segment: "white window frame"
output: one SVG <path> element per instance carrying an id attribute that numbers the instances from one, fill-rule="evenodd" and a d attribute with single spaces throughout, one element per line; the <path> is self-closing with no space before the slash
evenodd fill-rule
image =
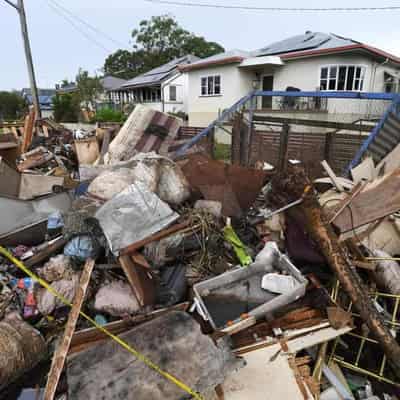
<path id="1" fill-rule="evenodd" d="M 214 75 L 200 76 L 200 97 L 213 97 L 222 96 L 222 79 L 221 75 L 217 74 Z M 219 78 L 219 93 L 215 93 L 215 89 L 216 85 L 215 82 L 215 78 Z M 209 88 L 209 80 L 212 79 L 212 88 L 210 92 Z M 207 88 L 206 89 L 206 94 L 203 94 L 203 87 Z M 206 85 L 203 85 L 203 80 L 205 79 L 206 81 Z"/>
<path id="2" fill-rule="evenodd" d="M 363 64 L 328 64 L 324 65 L 320 65 L 319 74 L 318 86 L 321 91 L 347 91 L 364 92 L 366 89 L 366 79 L 367 66 Z M 339 78 L 339 68 L 344 67 L 346 68 L 346 75 L 343 90 L 338 90 Z M 347 84 L 349 69 L 349 67 L 354 67 L 353 86 L 351 90 L 347 90 Z M 331 89 L 329 87 L 329 81 L 335 79 L 335 88 Z M 336 68 L 336 74 L 334 78 L 330 76 L 331 68 Z M 322 78 L 322 69 L 327 69 L 327 78 Z M 323 80 L 326 81 L 327 87 L 326 89 L 321 89 L 321 83 Z M 360 78 L 356 78 L 356 74 L 357 68 L 361 68 L 360 74 Z M 358 83 L 358 89 L 356 89 L 356 80 Z M 360 84 L 362 81 L 362 87 L 360 90 Z"/>

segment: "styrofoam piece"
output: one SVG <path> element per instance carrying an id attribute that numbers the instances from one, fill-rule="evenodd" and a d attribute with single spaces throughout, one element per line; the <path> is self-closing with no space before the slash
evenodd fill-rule
<path id="1" fill-rule="evenodd" d="M 294 290 L 300 283 L 292 276 L 287 275 L 283 275 L 276 273 L 269 273 L 264 275 L 262 279 L 261 286 L 263 289 L 275 293 L 283 294 L 287 294 Z"/>

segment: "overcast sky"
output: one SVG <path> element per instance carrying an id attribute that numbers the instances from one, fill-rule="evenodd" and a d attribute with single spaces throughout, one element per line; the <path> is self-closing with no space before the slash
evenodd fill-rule
<path id="1" fill-rule="evenodd" d="M 120 47 L 117 43 L 125 44 L 126 48 L 130 48 L 130 31 L 138 25 L 140 20 L 167 13 L 174 15 L 183 27 L 210 40 L 219 42 L 227 49 L 239 48 L 245 50 L 252 50 L 263 47 L 271 42 L 310 30 L 314 31 L 333 32 L 380 48 L 400 56 L 400 11 L 343 12 L 318 13 L 244 11 L 183 7 L 151 4 L 144 0 L 25 0 L 33 57 L 39 87 L 52 87 L 66 77 L 73 80 L 80 66 L 92 73 L 100 73 L 106 56 Z M 18 89 L 29 86 L 21 38 L 19 22 L 16 11 L 3 0 L 0 1 L 0 90 Z M 254 0 L 198 0 L 204 3 L 244 5 L 249 6 L 310 7 L 340 6 L 347 7 L 389 6 L 400 5 L 400 0 L 338 0 L 334 2 L 317 0 L 284 0 L 276 1 Z M 113 38 L 114 42 L 91 30 L 69 16 L 67 21 L 48 4 L 55 1 L 101 30 Z M 72 23 L 91 38 L 89 39 L 73 27 Z"/>

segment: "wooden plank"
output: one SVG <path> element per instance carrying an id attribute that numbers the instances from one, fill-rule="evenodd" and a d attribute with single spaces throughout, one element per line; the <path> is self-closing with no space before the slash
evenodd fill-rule
<path id="1" fill-rule="evenodd" d="M 50 244 L 43 249 L 38 252 L 24 262 L 26 266 L 30 267 L 35 265 L 45 260 L 53 254 L 58 250 L 62 248 L 67 242 L 67 241 L 64 237 L 60 237 L 54 242 Z"/>
<path id="2" fill-rule="evenodd" d="M 120 255 L 126 255 L 134 253 L 139 249 L 144 246 L 152 242 L 160 240 L 164 238 L 172 235 L 190 226 L 190 221 L 184 222 L 165 229 L 148 237 L 130 245 L 125 248 L 120 250 Z"/>
<path id="3" fill-rule="evenodd" d="M 344 192 L 344 188 L 340 182 L 337 178 L 336 174 L 334 172 L 325 159 L 321 163 L 322 166 L 328 175 L 331 180 L 333 184 L 339 192 Z"/>
<path id="4" fill-rule="evenodd" d="M 118 258 L 119 262 L 124 272 L 127 277 L 133 292 L 141 306 L 151 305 L 154 304 L 155 298 L 155 284 L 154 279 L 149 270 L 134 262 L 134 261 L 130 255 L 125 255 Z"/>
<path id="5" fill-rule="evenodd" d="M 362 183 L 358 183 L 353 189 L 350 195 L 341 202 L 338 207 L 337 210 L 334 215 L 330 218 L 329 223 L 332 223 L 341 213 L 347 207 L 348 207 L 353 200 L 360 192 L 363 188 L 364 185 Z"/>
<path id="6" fill-rule="evenodd" d="M 24 131 L 23 141 L 21 151 L 22 153 L 27 151 L 32 141 L 33 132 L 35 119 L 36 117 L 35 110 L 31 109 L 25 120 Z"/>
<path id="7" fill-rule="evenodd" d="M 90 279 L 95 263 L 93 259 L 88 259 L 85 264 L 75 296 L 73 306 L 69 314 L 63 337 L 60 344 L 57 348 L 53 357 L 52 363 L 45 388 L 44 400 L 53 400 L 62 371 L 76 325 L 89 283 Z"/>
<path id="8" fill-rule="evenodd" d="M 339 228 L 341 233 L 349 231 L 392 214 L 400 209 L 400 169 L 393 173 L 367 184 L 361 192 L 341 214 L 334 220 L 334 225 Z"/>

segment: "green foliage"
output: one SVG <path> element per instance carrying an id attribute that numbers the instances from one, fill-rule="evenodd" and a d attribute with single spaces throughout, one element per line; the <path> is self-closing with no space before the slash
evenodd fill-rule
<path id="1" fill-rule="evenodd" d="M 104 67 L 104 71 L 105 75 L 110 75 L 124 79 L 130 79 L 140 74 L 144 71 L 144 63 L 142 51 L 137 51 L 131 52 L 127 50 L 117 50 L 116 52 L 108 56 L 105 61 Z"/>
<path id="2" fill-rule="evenodd" d="M 125 50 L 119 50 L 107 57 L 104 67 L 104 72 L 107 74 L 129 79 L 168 62 L 174 59 L 188 54 L 192 54 L 202 58 L 210 56 L 224 51 L 224 48 L 215 42 L 209 42 L 204 38 L 196 35 L 182 28 L 174 18 L 168 15 L 163 15 L 159 16 L 154 16 L 150 19 L 141 21 L 138 28 L 132 31 L 132 37 L 134 41 L 134 49 L 132 52 Z"/>
<path id="3" fill-rule="evenodd" d="M 20 118 L 27 109 L 27 105 L 25 101 L 18 93 L 14 92 L 0 91 L 0 120 L 4 119 L 5 120 L 14 120 Z"/>
<path id="4" fill-rule="evenodd" d="M 216 142 L 214 145 L 214 155 L 215 159 L 225 161 L 229 161 L 231 158 L 231 146 L 228 144 L 220 143 Z"/>
<path id="5" fill-rule="evenodd" d="M 95 119 L 95 121 L 100 122 L 124 122 L 125 118 L 124 114 L 121 111 L 115 110 L 111 108 L 102 108 L 96 112 Z"/>
<path id="6" fill-rule="evenodd" d="M 79 69 L 78 75 L 76 77 L 76 82 L 78 90 L 79 99 L 82 104 L 83 102 L 86 107 L 89 107 L 89 105 L 94 103 L 96 98 L 103 90 L 99 77 L 95 76 L 96 77 L 90 77 L 88 71 L 83 70 Z"/>
<path id="7" fill-rule="evenodd" d="M 77 122 L 78 120 L 80 109 L 79 103 L 80 103 L 77 93 L 66 93 L 68 94 L 57 95 L 53 97 L 53 107 L 54 119 L 58 122 Z"/>

